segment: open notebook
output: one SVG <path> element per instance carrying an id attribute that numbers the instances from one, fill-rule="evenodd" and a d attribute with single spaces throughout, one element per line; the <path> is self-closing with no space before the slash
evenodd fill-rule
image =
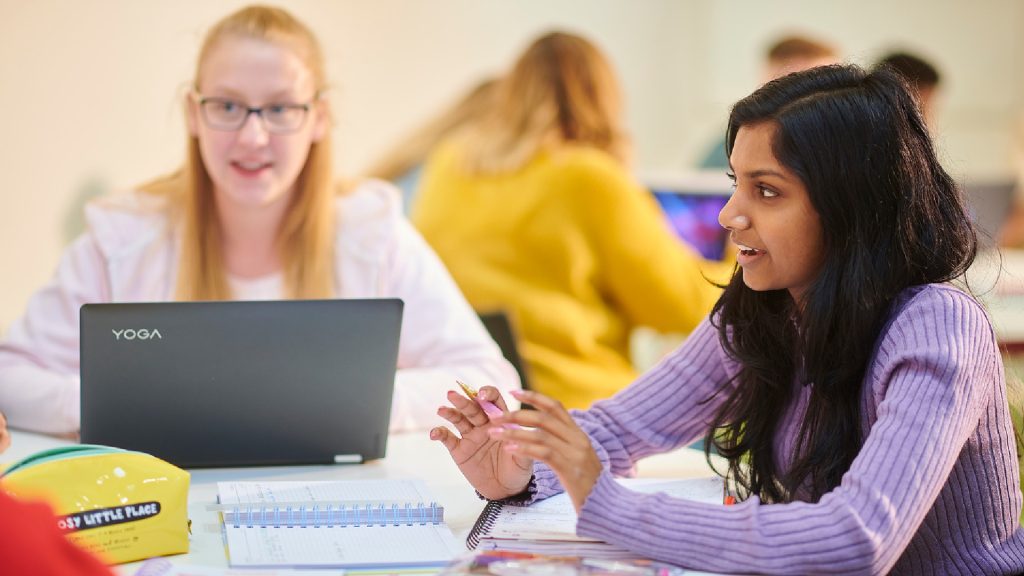
<path id="1" fill-rule="evenodd" d="M 464 550 L 444 523 L 442 507 L 438 506 L 420 480 L 367 480 L 363 481 L 284 482 L 218 482 L 219 508 L 223 516 L 230 566 L 235 567 L 273 567 L 388 569 L 443 566 Z"/>
<path id="2" fill-rule="evenodd" d="M 478 550 L 501 550 L 558 556 L 576 556 L 588 558 L 621 559 L 635 559 L 637 554 L 620 547 L 591 538 L 576 535 L 576 512 L 569 497 L 563 493 L 526 506 L 510 505 L 495 501 L 488 503 L 467 538 L 467 545 Z M 617 479 L 621 484 L 635 491 L 649 493 L 665 493 L 670 496 L 708 503 L 722 504 L 723 492 L 722 478 L 716 477 L 674 480 L 668 479 Z"/>

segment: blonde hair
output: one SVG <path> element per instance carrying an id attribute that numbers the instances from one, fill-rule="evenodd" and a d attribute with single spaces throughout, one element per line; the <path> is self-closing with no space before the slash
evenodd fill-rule
<path id="1" fill-rule="evenodd" d="M 625 163 L 628 155 L 628 140 L 621 125 L 622 101 L 618 83 L 610 63 L 596 46 L 581 36 L 554 31 L 536 39 L 520 57 L 509 74 L 501 80 L 496 92 L 494 106 L 481 123 L 466 132 L 463 158 L 469 172 L 496 173 L 513 171 L 522 167 L 545 146 L 572 143 L 600 149 Z"/>
<path id="2" fill-rule="evenodd" d="M 378 160 L 364 173 L 368 176 L 388 180 L 397 179 L 425 161 L 433 149 L 443 140 L 471 123 L 479 121 L 490 110 L 498 80 L 491 78 L 480 82 L 454 104 L 403 139 L 398 145 Z"/>
<path id="3" fill-rule="evenodd" d="M 285 296 L 289 298 L 326 298 L 334 295 L 333 277 L 334 189 L 331 184 L 331 154 L 329 132 L 312 144 L 305 164 L 295 183 L 296 191 L 278 233 L 277 242 L 284 268 L 283 272 Z M 182 238 L 175 298 L 179 300 L 222 300 L 231 298 L 222 251 L 221 229 L 213 194 L 213 182 L 203 162 L 197 136 L 188 135 L 186 161 L 182 168 L 171 175 L 159 178 L 140 187 L 142 191 L 168 197 L 174 217 L 181 220 Z M 251 38 L 283 45 L 300 57 L 309 69 L 314 79 L 318 96 L 326 87 L 324 64 L 318 41 L 306 26 L 282 9 L 263 6 L 249 6 L 236 11 L 215 24 L 207 34 L 200 50 L 193 87 L 197 86 L 205 61 L 218 43 L 227 38 Z"/>

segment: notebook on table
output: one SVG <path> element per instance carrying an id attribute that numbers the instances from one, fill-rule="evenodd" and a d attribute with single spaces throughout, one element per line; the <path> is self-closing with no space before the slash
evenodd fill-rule
<path id="1" fill-rule="evenodd" d="M 487 504 L 467 537 L 467 547 L 479 550 L 499 550 L 558 556 L 574 556 L 607 559 L 635 559 L 638 555 L 618 546 L 595 539 L 576 535 L 576 511 L 568 495 L 563 493 L 524 507 L 492 501 Z M 630 490 L 647 493 L 665 493 L 670 496 L 708 503 L 723 504 L 723 482 L 719 476 L 701 478 L 675 480 L 657 479 L 616 479 Z"/>
<path id="2" fill-rule="evenodd" d="M 672 229 L 680 239 L 695 249 L 707 260 L 722 260 L 727 240 L 727 231 L 719 224 L 718 215 L 732 195 L 732 183 L 724 172 L 696 172 L 690 173 L 649 175 L 643 180 L 663 211 Z"/>
<path id="3" fill-rule="evenodd" d="M 194 467 L 358 462 L 385 456 L 401 324 L 402 300 L 393 299 L 89 304 L 81 308 L 81 441 L 147 452 L 182 467 Z"/>
<path id="4" fill-rule="evenodd" d="M 373 569 L 436 567 L 445 565 L 464 550 L 444 522 L 444 510 L 432 497 L 421 480 L 379 480 L 304 482 L 218 482 L 219 508 L 222 514 L 231 567 L 269 568 L 276 567 Z"/>

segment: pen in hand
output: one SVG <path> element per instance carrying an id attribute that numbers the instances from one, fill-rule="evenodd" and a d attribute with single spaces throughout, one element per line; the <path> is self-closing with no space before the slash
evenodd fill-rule
<path id="1" fill-rule="evenodd" d="M 491 402 L 478 397 L 477 390 L 461 381 L 456 380 L 457 383 L 469 399 L 475 401 L 489 418 L 501 417 L 504 414 L 501 409 Z M 509 428 L 519 428 L 519 426 L 512 424 L 505 424 L 504 427 Z"/>

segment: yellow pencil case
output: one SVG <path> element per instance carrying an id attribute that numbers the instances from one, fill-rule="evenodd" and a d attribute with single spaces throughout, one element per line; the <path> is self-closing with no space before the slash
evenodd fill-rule
<path id="1" fill-rule="evenodd" d="M 43 500 L 57 512 L 57 523 L 70 540 L 97 555 L 108 564 L 117 564 L 157 556 L 185 553 L 189 550 L 189 530 L 187 512 L 189 473 L 149 454 L 96 445 L 77 445 L 39 452 L 11 465 L 0 478 L 0 489 L 20 500 Z"/>

